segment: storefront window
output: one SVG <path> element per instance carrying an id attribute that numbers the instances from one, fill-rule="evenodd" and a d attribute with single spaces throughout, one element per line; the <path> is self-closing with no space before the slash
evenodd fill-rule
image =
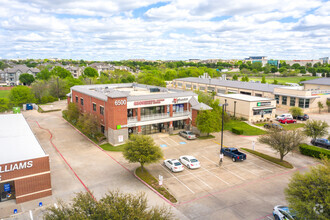
<path id="1" fill-rule="evenodd" d="M 182 87 L 182 83 L 178 83 L 178 87 Z"/>
<path id="2" fill-rule="evenodd" d="M 282 105 L 287 105 L 287 96 L 282 96 Z"/>
<path id="3" fill-rule="evenodd" d="M 173 121 L 173 128 L 174 130 L 183 129 L 185 128 L 185 125 L 184 120 L 181 120 L 177 121 Z"/>
<path id="4" fill-rule="evenodd" d="M 165 106 L 155 106 L 153 107 L 149 107 L 141 108 L 141 116 L 151 115 L 154 114 L 158 114 L 165 113 Z"/>
<path id="5" fill-rule="evenodd" d="M 195 85 L 193 85 L 193 89 L 196 89 L 198 87 Z"/>
<path id="6" fill-rule="evenodd" d="M 290 97 L 290 106 L 295 106 L 295 99 L 297 98 L 293 97 Z"/>
<path id="7" fill-rule="evenodd" d="M 265 109 L 261 110 L 253 110 L 253 115 L 261 115 L 272 114 L 272 109 Z"/>
<path id="8" fill-rule="evenodd" d="M 204 91 L 205 91 L 205 87 L 203 86 L 201 86 L 200 85 L 199 90 Z"/>
<path id="9" fill-rule="evenodd" d="M 300 98 L 299 99 L 299 106 L 300 108 L 304 108 L 304 99 Z"/>
<path id="10" fill-rule="evenodd" d="M 186 88 L 190 88 L 189 89 L 191 88 L 191 84 L 186 84 Z"/>
<path id="11" fill-rule="evenodd" d="M 208 87 L 208 91 L 210 92 L 215 91 L 215 88 L 213 87 Z"/>
<path id="12" fill-rule="evenodd" d="M 276 104 L 279 104 L 279 95 L 275 95 Z"/>
<path id="13" fill-rule="evenodd" d="M 217 89 L 217 93 L 220 93 L 225 94 L 225 89 Z"/>
<path id="14" fill-rule="evenodd" d="M 309 99 L 305 99 L 305 108 L 309 108 L 310 99 L 309 101 Z"/>
<path id="15" fill-rule="evenodd" d="M 173 107 L 173 112 L 184 112 L 184 104 L 174 104 Z"/>

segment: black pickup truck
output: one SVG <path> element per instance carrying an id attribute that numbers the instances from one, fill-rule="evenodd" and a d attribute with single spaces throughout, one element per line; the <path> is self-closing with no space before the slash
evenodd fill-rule
<path id="1" fill-rule="evenodd" d="M 221 152 L 226 156 L 231 157 L 233 161 L 234 162 L 242 160 L 246 160 L 246 154 L 243 153 L 238 151 L 236 148 L 222 148 Z"/>

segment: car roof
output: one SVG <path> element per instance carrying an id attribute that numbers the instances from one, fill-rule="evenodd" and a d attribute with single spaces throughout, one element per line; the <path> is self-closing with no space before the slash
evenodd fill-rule
<path id="1" fill-rule="evenodd" d="M 173 162 L 180 162 L 176 159 L 168 159 L 171 160 Z"/>
<path id="2" fill-rule="evenodd" d="M 187 157 L 189 159 L 197 159 L 193 156 L 188 155 L 184 155 L 180 157 Z"/>
<path id="3" fill-rule="evenodd" d="M 237 148 L 229 147 L 231 148 L 226 148 L 232 150 L 237 150 Z"/>

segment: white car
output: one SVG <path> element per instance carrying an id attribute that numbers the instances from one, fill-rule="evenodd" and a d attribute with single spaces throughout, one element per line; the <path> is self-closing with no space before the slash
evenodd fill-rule
<path id="1" fill-rule="evenodd" d="M 179 158 L 180 162 L 190 169 L 196 169 L 201 167 L 200 164 L 200 163 L 195 157 L 186 155 L 184 156 L 182 156 Z"/>
<path id="2" fill-rule="evenodd" d="M 278 116 L 277 115 L 276 120 L 280 120 L 281 119 L 282 120 L 287 118 L 292 119 L 293 119 L 292 115 L 290 114 L 283 114 Z"/>
<path id="3" fill-rule="evenodd" d="M 173 172 L 179 172 L 184 170 L 184 168 L 182 164 L 176 159 L 166 159 L 168 160 L 164 160 L 164 165 Z"/>
<path id="4" fill-rule="evenodd" d="M 276 220 L 292 220 L 296 219 L 296 218 L 295 214 L 286 206 L 278 205 L 274 207 L 273 211 L 273 215 L 275 219 Z"/>

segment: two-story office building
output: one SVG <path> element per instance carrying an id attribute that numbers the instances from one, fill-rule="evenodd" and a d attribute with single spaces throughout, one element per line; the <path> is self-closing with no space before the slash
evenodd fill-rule
<path id="1" fill-rule="evenodd" d="M 69 101 L 77 104 L 82 113 L 89 112 L 95 115 L 99 118 L 101 125 L 100 129 L 108 139 L 109 143 L 116 145 L 120 144 L 126 140 L 130 134 L 151 134 L 161 132 L 167 132 L 171 133 L 175 130 L 182 129 L 191 129 L 196 126 L 195 122 L 198 110 L 205 110 L 212 109 L 208 106 L 198 102 L 197 94 L 191 91 L 185 91 L 132 83 L 125 84 L 90 85 L 76 86 L 72 87 L 69 96 Z"/>

